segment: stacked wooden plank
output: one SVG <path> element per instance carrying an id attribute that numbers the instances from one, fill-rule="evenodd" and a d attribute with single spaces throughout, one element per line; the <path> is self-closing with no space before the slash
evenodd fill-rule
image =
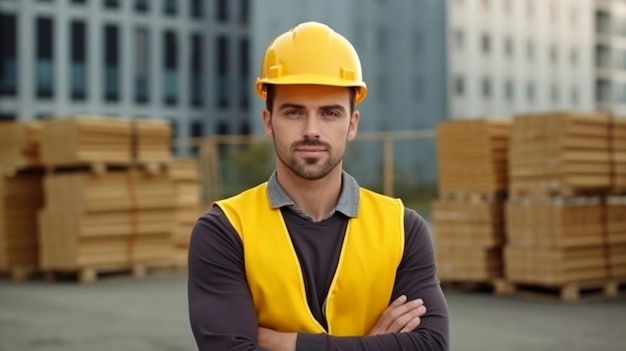
<path id="1" fill-rule="evenodd" d="M 39 147 L 41 124 L 34 121 L 25 122 L 19 121 L 7 121 L 5 122 L 0 122 L 0 164 L 9 167 L 21 167 L 37 166 L 40 164 L 39 155 Z"/>
<path id="2" fill-rule="evenodd" d="M 136 159 L 140 162 L 166 162 L 171 160 L 171 127 L 168 121 L 143 119 L 134 121 L 134 125 L 137 142 Z"/>
<path id="3" fill-rule="evenodd" d="M 190 237 L 193 227 L 203 210 L 200 201 L 200 185 L 198 161 L 195 159 L 174 158 L 169 168 L 170 176 L 174 182 L 176 190 L 176 204 L 177 208 L 176 213 L 176 220 L 173 238 L 173 243 L 175 254 L 180 265 L 185 266 L 187 261 L 187 255 Z"/>
<path id="4" fill-rule="evenodd" d="M 626 193 L 626 117 L 613 118 L 611 138 L 611 143 L 613 167 L 613 189 L 620 193 Z"/>
<path id="5" fill-rule="evenodd" d="M 603 203 L 603 197 L 612 187 L 612 170 L 610 138 L 611 132 L 611 120 L 607 115 L 561 112 L 519 116 L 515 118 L 512 127 L 509 160 L 510 189 L 506 209 L 506 243 L 504 254 L 506 282 L 515 290 L 535 288 L 549 288 L 554 292 L 560 293 L 561 298 L 577 299 L 583 290 L 596 286 L 602 292 L 606 283 L 611 277 L 611 268 L 606 231 L 606 209 Z"/>
<path id="6" fill-rule="evenodd" d="M 137 122 L 122 118 L 102 118 L 87 116 L 73 116 L 46 121 L 42 126 L 42 161 L 47 170 L 44 182 L 45 207 L 39 214 L 39 232 L 41 267 L 45 272 L 73 272 L 78 274 L 81 281 L 93 280 L 99 272 L 154 265 L 174 264 L 174 254 L 172 238 L 176 222 L 176 188 L 173 180 L 162 166 L 157 170 L 146 167 L 146 163 L 170 160 L 169 124 L 145 121 Z"/>
<path id="7" fill-rule="evenodd" d="M 609 243 L 610 275 L 615 278 L 622 280 L 626 280 L 626 196 L 616 196 L 608 196 L 606 203 L 606 218 L 608 242 Z"/>
<path id="8" fill-rule="evenodd" d="M 54 167 L 87 163 L 100 163 L 129 165 L 133 159 L 133 138 L 131 120 L 119 118 L 101 118 L 90 116 L 72 116 L 45 121 L 41 134 L 42 138 L 41 159 L 43 164 Z"/>
<path id="9" fill-rule="evenodd" d="M 439 279 L 444 283 L 457 283 L 474 282 L 489 283 L 502 276 L 502 266 L 501 249 L 503 242 L 503 202 L 506 195 L 507 179 L 506 175 L 508 140 L 510 120 L 483 118 L 474 120 L 459 120 L 442 122 L 438 125 L 436 142 L 439 174 L 439 198 L 432 203 L 431 214 L 433 225 Z"/>
<path id="10" fill-rule="evenodd" d="M 511 146 L 509 158 L 510 195 L 515 197 L 552 195 L 559 196 L 572 196 L 585 193 L 594 194 L 605 191 L 611 187 L 611 158 L 609 150 L 610 116 L 598 114 L 563 113 L 524 115 L 514 119 L 511 138 Z"/>
<path id="11" fill-rule="evenodd" d="M 607 256 L 605 252 L 604 219 L 604 210 L 600 198 L 558 199 L 541 202 L 530 200 L 512 199 L 507 203 L 506 210 L 507 243 L 504 251 L 506 266 L 506 279 L 512 282 L 552 286 L 563 286 L 570 283 L 605 280 L 608 276 Z"/>
<path id="12" fill-rule="evenodd" d="M 9 273 L 13 279 L 22 279 L 24 275 L 36 270 L 39 264 L 38 259 L 37 224 L 36 220 L 37 212 L 43 207 L 43 195 L 41 187 L 42 177 L 42 171 L 26 169 L 16 173 L 12 171 L 8 174 L 0 173 L 0 271 Z"/>
<path id="13" fill-rule="evenodd" d="M 442 122 L 438 125 L 436 135 L 436 142 L 438 165 L 438 178 L 439 192 L 443 194 L 453 192 L 474 192 L 492 193 L 503 192 L 507 190 L 507 158 L 510 124 L 510 119 L 481 118 L 472 120 L 451 120 Z"/>
<path id="14" fill-rule="evenodd" d="M 43 195 L 41 187 L 42 174 L 39 157 L 39 140 L 41 124 L 34 121 L 8 121 L 0 123 L 0 272 L 9 274 L 12 278 L 18 280 L 24 278 L 38 267 L 38 251 L 36 213 L 43 205 Z"/>

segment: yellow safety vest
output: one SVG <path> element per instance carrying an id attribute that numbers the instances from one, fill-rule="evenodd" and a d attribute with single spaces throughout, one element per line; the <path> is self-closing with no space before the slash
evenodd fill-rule
<path id="1" fill-rule="evenodd" d="M 351 218 L 348 224 L 337 268 L 329 290 L 325 306 L 325 313 L 328 325 L 328 334 L 339 336 L 360 336 L 368 333 L 389 304 L 395 279 L 396 271 L 403 255 L 404 245 L 404 208 L 401 201 L 360 188 L 359 210 L 358 217 Z M 229 198 L 216 202 L 223 211 L 242 239 L 246 274 L 256 312 L 259 325 L 283 332 L 298 332 L 325 333 L 324 328 L 313 316 L 308 306 L 304 281 L 300 264 L 280 210 L 271 208 L 266 192 L 267 182 Z"/>

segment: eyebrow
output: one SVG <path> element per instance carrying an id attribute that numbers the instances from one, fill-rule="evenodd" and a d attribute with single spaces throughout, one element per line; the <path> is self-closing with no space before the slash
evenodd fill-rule
<path id="1" fill-rule="evenodd" d="M 324 105 L 319 107 L 319 110 L 341 110 L 342 112 L 346 112 L 346 111 L 345 107 L 339 104 L 333 104 L 329 105 Z M 305 106 L 300 104 L 288 103 L 284 103 L 279 106 L 278 110 L 283 110 L 291 108 L 296 109 L 305 109 Z"/>

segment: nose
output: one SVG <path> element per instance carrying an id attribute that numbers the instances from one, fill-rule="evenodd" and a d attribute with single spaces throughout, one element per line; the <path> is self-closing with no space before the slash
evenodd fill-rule
<path id="1" fill-rule="evenodd" d="M 309 113 L 305 119 L 303 130 L 303 136 L 307 139 L 319 139 L 320 137 L 319 121 L 315 113 Z"/>

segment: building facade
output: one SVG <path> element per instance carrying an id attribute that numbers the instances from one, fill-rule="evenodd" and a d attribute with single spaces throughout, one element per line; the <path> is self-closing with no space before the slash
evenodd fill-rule
<path id="1" fill-rule="evenodd" d="M 217 133 L 250 133 L 249 117 L 252 78 L 249 66 L 250 43 L 249 32 L 249 0 L 233 1 L 175 0 L 1 0 L 0 8 L 0 119 L 29 119 L 77 114 L 170 119 L 177 138 Z"/>
<path id="2" fill-rule="evenodd" d="M 447 21 L 449 117 L 454 118 L 473 118 L 483 116 L 508 116 L 518 114 L 555 110 L 591 111 L 595 109 L 593 81 L 594 77 L 593 49 L 594 43 L 594 0 L 448 0 Z"/>
<path id="3" fill-rule="evenodd" d="M 615 0 L 595 0 L 595 96 L 596 108 L 601 111 L 608 112 L 618 116 L 626 117 L 626 2 Z"/>

